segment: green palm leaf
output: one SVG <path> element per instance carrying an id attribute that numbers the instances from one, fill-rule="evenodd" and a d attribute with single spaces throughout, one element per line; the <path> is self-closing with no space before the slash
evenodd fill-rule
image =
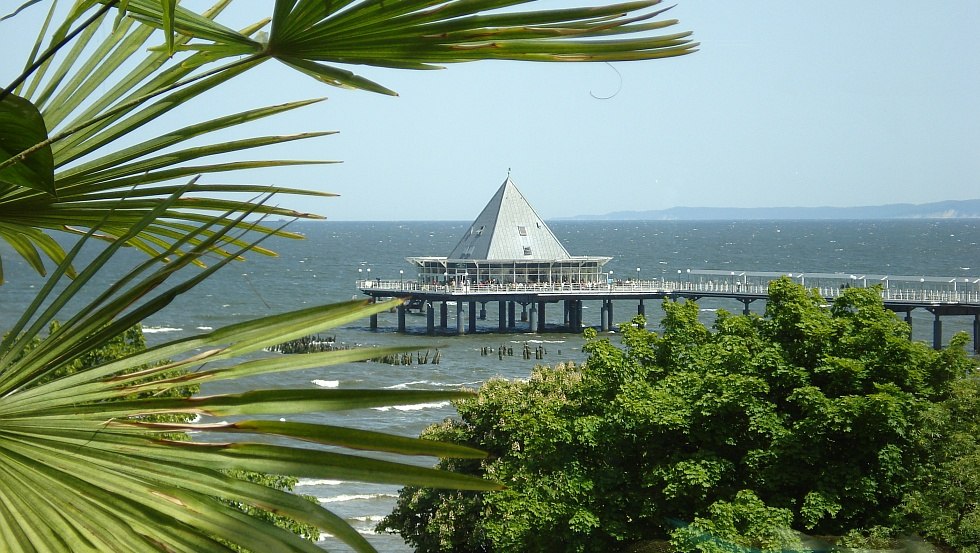
<path id="1" fill-rule="evenodd" d="M 359 481 L 486 490 L 498 487 L 490 482 L 395 461 L 370 459 L 349 453 L 323 450 L 322 445 L 403 455 L 481 457 L 483 453 L 467 448 L 371 432 L 308 423 L 243 420 L 219 423 L 159 423 L 146 420 L 148 415 L 200 414 L 230 417 L 252 414 L 285 414 L 451 400 L 466 395 L 460 392 L 320 389 L 266 390 L 198 397 L 169 397 L 166 392 L 197 383 L 367 359 L 388 350 L 357 350 L 301 356 L 249 357 L 269 346 L 391 308 L 391 303 L 349 302 L 279 314 L 171 342 L 60 378 L 50 376 L 124 328 L 152 314 L 241 253 L 237 247 L 204 271 L 189 273 L 179 271 L 219 245 L 228 245 L 239 222 L 219 216 L 192 230 L 170 248 L 179 249 L 195 239 L 201 242 L 167 265 L 152 257 L 124 274 L 32 349 L 26 345 L 76 297 L 83 294 L 128 235 L 116 240 L 63 289 L 47 285 L 22 321 L 0 346 L 0 508 L 5 522 L 0 534 L 7 544 L 33 545 L 55 551 L 86 549 L 142 552 L 159 546 L 188 551 L 225 551 L 219 539 L 255 550 L 314 551 L 316 545 L 242 513 L 217 498 L 274 510 L 329 531 L 360 551 L 372 550 L 363 539 L 327 510 L 288 494 L 230 477 L 223 471 L 246 470 Z M 137 234 L 179 201 L 179 190 L 128 232 Z M 167 438 L 177 430 L 221 437 L 220 441 L 175 442 Z M 226 438 L 277 435 L 277 445 Z M 51 278 L 59 279 L 80 250 L 75 246 Z M 199 372 L 202 363 L 220 361 L 219 367 Z M 23 486 L 46 493 L 19 493 Z"/>
<path id="2" fill-rule="evenodd" d="M 98 220 L 105 236 L 116 237 L 170 193 L 176 180 L 258 168 L 325 162 L 318 160 L 239 159 L 244 152 L 296 140 L 318 139 L 329 132 L 238 138 L 190 148 L 182 144 L 310 104 L 298 102 L 216 117 L 132 144 L 130 137 L 155 120 L 173 115 L 183 103 L 207 93 L 266 60 L 276 59 L 327 84 L 388 94 L 395 92 L 350 69 L 354 65 L 416 69 L 435 68 L 445 64 L 485 59 L 541 61 L 606 61 L 647 59 L 680 55 L 695 51 L 687 33 L 654 34 L 677 23 L 660 19 L 659 0 L 644 0 L 607 6 L 534 11 L 516 10 L 531 0 L 413 0 L 396 2 L 296 0 L 277 0 L 271 17 L 237 31 L 214 21 L 231 2 L 224 0 L 200 14 L 187 10 L 172 0 L 79 1 L 58 23 L 44 23 L 26 73 L 17 79 L 0 104 L 0 222 L 15 227 L 0 233 L 42 275 L 45 257 L 58 264 L 64 256 L 34 231 L 85 229 Z M 243 195 L 245 199 L 200 197 L 173 205 L 167 225 L 150 225 L 128 241 L 152 257 L 169 248 L 180 224 L 197 224 L 201 214 L 254 212 L 311 219 L 315 215 L 256 204 L 250 199 L 256 185 L 223 185 L 220 191 Z M 126 198 L 141 198 L 122 209 L 109 209 Z M 109 6 L 116 7 L 127 16 L 109 17 Z M 293 189 L 291 194 L 330 195 L 326 193 Z M 269 26 L 268 39 L 256 34 Z M 202 186 L 201 193 L 218 190 Z"/>

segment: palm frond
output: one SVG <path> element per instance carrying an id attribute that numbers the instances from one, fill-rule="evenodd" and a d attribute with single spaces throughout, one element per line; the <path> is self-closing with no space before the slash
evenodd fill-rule
<path id="1" fill-rule="evenodd" d="M 195 414 L 237 418 L 250 415 L 304 413 L 451 400 L 467 395 L 461 392 L 430 391 L 282 389 L 193 397 L 166 393 L 195 384 L 363 360 L 384 354 L 389 350 L 351 350 L 303 356 L 253 357 L 263 348 L 391 308 L 392 303 L 349 302 L 279 314 L 159 345 L 124 358 L 59 377 L 53 376 L 122 330 L 157 312 L 253 244 L 250 239 L 204 270 L 189 273 L 179 270 L 218 247 L 247 239 L 237 231 L 240 221 L 224 213 L 187 232 L 159 256 L 166 256 L 198 239 L 200 243 L 167 264 L 151 257 L 122 275 L 38 343 L 37 336 L 55 318 L 63 315 L 70 299 L 82 296 L 129 236 L 118 237 L 65 287 L 46 286 L 15 330 L 0 345 L 0 499 L 5 518 L 4 543 L 47 547 L 54 551 L 89 549 L 144 551 L 162 544 L 179 551 L 226 551 L 220 540 L 256 550 L 313 551 L 317 546 L 266 522 L 251 518 L 219 499 L 270 509 L 331 532 L 359 551 L 372 550 L 365 540 L 329 511 L 289 494 L 227 476 L 227 471 L 244 470 L 378 483 L 494 490 L 496 483 L 394 461 L 382 461 L 322 447 L 405 455 L 480 457 L 484 454 L 469 448 L 326 425 L 285 421 L 243 420 L 219 423 L 158 423 L 148 416 Z M 137 235 L 179 200 L 179 190 L 129 230 Z M 174 431 L 221 438 L 217 441 L 171 441 Z M 80 251 L 77 243 L 51 278 L 58 280 Z M 277 436 L 277 446 L 248 440 L 248 436 Z M 18 493 L 23 485 L 46 494 Z M 199 370 L 204 362 L 216 368 Z"/>
<path id="2" fill-rule="evenodd" d="M 660 18 L 659 0 L 642 0 L 604 6 L 532 11 L 522 8 L 532 0 L 411 0 L 398 2 L 294 0 L 277 0 L 271 15 L 237 31 L 214 20 L 231 3 L 226 0 L 199 14 L 169 0 L 79 1 L 55 24 L 53 8 L 41 29 L 26 71 L 17 79 L 0 104 L 0 134 L 19 137 L 0 148 L 0 221 L 43 232 L 66 228 L 85 228 L 95 219 L 108 218 L 102 229 L 116 237 L 149 202 L 160 202 L 176 180 L 265 167 L 317 163 L 323 160 L 228 159 L 243 153 L 294 140 L 318 139 L 329 131 L 238 138 L 191 148 L 183 144 L 313 103 L 297 102 L 224 115 L 131 144 L 132 137 L 152 122 L 172 116 L 181 105 L 219 87 L 265 61 L 275 59 L 324 83 L 392 95 L 396 92 L 351 69 L 354 65 L 425 70 L 451 63 L 491 59 L 535 61 L 627 61 L 684 55 L 695 50 L 688 33 L 663 33 L 677 21 Z M 229 202 L 201 196 L 192 206 L 183 201 L 166 214 L 173 220 L 194 224 L 199 213 L 240 213 L 254 208 L 250 198 Z M 0 234 L 42 274 L 45 257 L 58 264 L 60 253 L 25 237 L 30 233 L 9 231 Z M 151 256 L 163 251 L 174 237 L 154 226 L 131 238 L 129 243 Z M 137 196 L 144 202 L 127 210 L 108 210 L 104 200 L 115 201 Z M 221 191 L 240 195 L 255 192 L 253 185 L 225 185 Z M 308 218 L 314 214 L 261 208 L 258 212 Z M 123 16 L 110 17 L 107 7 L 116 7 Z M 268 26 L 266 39 L 257 33 Z M 288 193 L 328 194 L 293 190 Z"/>

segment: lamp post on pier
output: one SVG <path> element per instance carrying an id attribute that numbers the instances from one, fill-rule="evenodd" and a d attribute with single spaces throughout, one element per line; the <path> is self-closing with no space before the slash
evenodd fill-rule
<path id="1" fill-rule="evenodd" d="M 400 277 L 400 289 L 404 290 L 404 270 L 400 269 L 399 271 Z"/>

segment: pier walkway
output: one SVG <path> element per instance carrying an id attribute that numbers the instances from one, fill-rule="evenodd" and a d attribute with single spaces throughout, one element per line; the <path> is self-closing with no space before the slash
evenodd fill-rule
<path id="1" fill-rule="evenodd" d="M 645 314 L 645 300 L 718 298 L 735 300 L 743 304 L 743 313 L 749 313 L 752 302 L 768 299 L 768 282 L 786 275 L 808 288 L 815 289 L 830 303 L 849 287 L 870 287 L 878 285 L 885 307 L 903 314 L 911 325 L 911 311 L 922 308 L 933 314 L 933 347 L 942 347 L 942 316 L 973 316 L 973 350 L 980 351 L 980 278 L 861 275 L 845 273 L 799 273 L 697 270 L 678 271 L 677 278 L 614 280 L 610 278 L 605 284 L 545 283 L 518 284 L 472 283 L 461 279 L 429 284 L 403 280 L 358 280 L 356 286 L 365 294 L 375 299 L 389 297 L 406 298 L 406 303 L 398 308 L 398 331 L 406 332 L 406 312 L 414 307 L 427 315 L 426 331 L 435 333 L 435 309 L 439 305 L 439 327 L 448 328 L 448 307 L 455 304 L 457 333 L 476 332 L 477 319 L 486 320 L 486 303 L 498 302 L 499 331 L 503 332 L 517 330 L 544 332 L 546 304 L 564 303 L 562 328 L 577 331 L 582 328 L 582 301 L 601 301 L 601 330 L 608 330 L 614 325 L 613 301 L 628 300 L 637 302 L 637 314 Z M 520 326 L 516 316 L 516 305 L 521 305 Z M 377 328 L 377 315 L 371 320 L 372 328 Z M 468 318 L 463 310 L 468 304 Z"/>

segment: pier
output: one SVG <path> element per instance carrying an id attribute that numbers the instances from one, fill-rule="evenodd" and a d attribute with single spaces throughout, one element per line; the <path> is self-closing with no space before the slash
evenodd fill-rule
<path id="1" fill-rule="evenodd" d="M 605 282 L 572 283 L 564 282 L 514 283 L 473 282 L 464 278 L 446 278 L 444 282 L 428 283 L 400 280 L 358 280 L 355 286 L 372 299 L 395 297 L 407 300 L 397 310 L 399 332 L 407 331 L 406 312 L 416 308 L 426 316 L 426 333 L 434 334 L 437 327 L 448 332 L 450 305 L 454 308 L 457 334 L 476 333 L 477 320 L 487 320 L 487 304 L 497 303 L 497 329 L 501 332 L 521 331 L 545 333 L 549 314 L 556 304 L 562 303 L 554 328 L 577 332 L 583 328 L 583 302 L 598 302 L 600 306 L 600 328 L 605 331 L 613 328 L 616 320 L 613 301 L 636 301 L 636 314 L 645 315 L 646 300 L 680 299 L 699 300 L 705 298 L 726 299 L 741 303 L 743 313 L 748 314 L 752 303 L 767 300 L 769 282 L 785 275 L 808 288 L 815 289 L 830 303 L 849 287 L 872 287 L 877 285 L 886 308 L 905 315 L 905 321 L 911 324 L 911 313 L 918 308 L 933 314 L 933 348 L 942 348 L 942 318 L 949 316 L 971 316 L 974 351 L 980 353 L 980 278 L 870 275 L 843 273 L 801 273 L 700 270 L 689 270 L 678 271 L 677 278 L 617 280 L 608 277 Z M 377 328 L 377 315 L 371 318 L 371 328 Z"/>
<path id="2" fill-rule="evenodd" d="M 529 204 L 509 175 L 447 256 L 407 256 L 417 275 L 411 279 L 387 280 L 379 278 L 357 280 L 356 287 L 375 300 L 394 297 L 406 300 L 397 309 L 398 332 L 407 332 L 407 312 L 417 310 L 425 316 L 427 334 L 449 333 L 450 307 L 455 311 L 456 334 L 476 333 L 478 320 L 487 320 L 487 306 L 496 303 L 497 331 L 545 332 L 553 305 L 561 303 L 560 320 L 552 313 L 552 327 L 578 333 L 584 328 L 584 302 L 600 302 L 600 330 L 610 331 L 618 320 L 630 320 L 633 315 L 617 318 L 613 302 L 636 301 L 636 314 L 645 315 L 646 300 L 710 299 L 740 301 L 743 313 L 749 315 L 751 303 L 767 300 L 769 282 L 787 276 L 809 289 L 816 289 L 829 304 L 849 287 L 878 287 L 885 307 L 904 315 L 911 326 L 913 310 L 924 309 L 933 315 L 933 347 L 942 348 L 942 317 L 971 315 L 974 350 L 980 353 L 980 277 L 954 277 L 898 276 L 843 273 L 800 273 L 689 269 L 665 272 L 652 279 L 641 280 L 639 267 L 635 279 L 613 279 L 613 271 L 605 268 L 611 256 L 571 255 Z M 378 328 L 378 316 L 371 316 L 370 328 Z"/>

